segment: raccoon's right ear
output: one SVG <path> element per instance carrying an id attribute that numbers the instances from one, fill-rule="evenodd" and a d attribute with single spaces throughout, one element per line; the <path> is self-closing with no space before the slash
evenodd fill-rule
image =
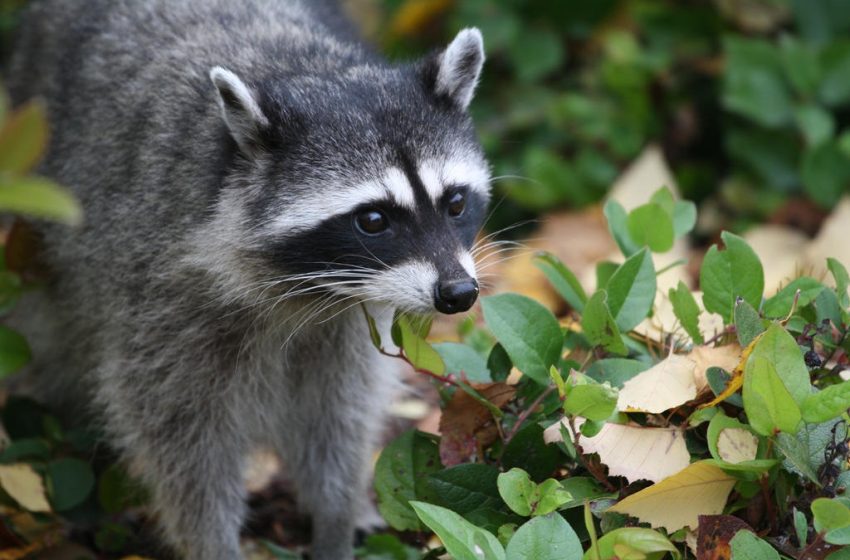
<path id="1" fill-rule="evenodd" d="M 241 150 L 247 155 L 253 157 L 259 150 L 263 130 L 269 126 L 269 120 L 264 114 L 257 101 L 256 94 L 234 73 L 224 68 L 217 66 L 210 70 L 210 77 L 218 92 L 218 102 L 221 109 L 223 118 L 232 136 Z"/>
<path id="2" fill-rule="evenodd" d="M 468 28 L 460 31 L 455 38 L 442 53 L 440 53 L 432 64 L 431 72 L 435 72 L 433 85 L 434 91 L 438 96 L 445 96 L 461 109 L 465 109 L 469 106 L 479 79 L 485 58 L 482 35 L 477 28 Z"/>

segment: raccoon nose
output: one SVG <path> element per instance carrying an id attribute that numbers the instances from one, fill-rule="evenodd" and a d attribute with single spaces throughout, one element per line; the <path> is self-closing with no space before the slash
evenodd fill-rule
<path id="1" fill-rule="evenodd" d="M 437 282 L 435 289 L 435 308 L 442 313 L 451 314 L 469 310 L 477 298 L 479 291 L 479 287 L 477 281 L 471 278 L 464 278 L 456 280 Z"/>

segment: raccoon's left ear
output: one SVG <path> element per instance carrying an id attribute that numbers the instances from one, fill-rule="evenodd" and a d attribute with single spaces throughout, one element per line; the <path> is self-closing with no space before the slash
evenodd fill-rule
<path id="1" fill-rule="evenodd" d="M 443 52 L 439 54 L 436 60 L 436 74 L 434 84 L 434 90 L 437 95 L 446 96 L 450 99 L 461 109 L 466 109 L 470 103 L 482 69 L 485 58 L 482 35 L 477 28 L 468 28 L 461 31 Z"/>
<path id="2" fill-rule="evenodd" d="M 218 102 L 221 109 L 223 118 L 232 136 L 242 151 L 249 156 L 255 156 L 260 147 L 262 132 L 269 126 L 269 122 L 259 105 L 255 93 L 234 73 L 224 68 L 217 66 L 210 71 L 210 77 L 218 92 Z"/>

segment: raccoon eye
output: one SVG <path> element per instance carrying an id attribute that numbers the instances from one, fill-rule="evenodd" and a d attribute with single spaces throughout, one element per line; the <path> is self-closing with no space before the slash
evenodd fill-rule
<path id="1" fill-rule="evenodd" d="M 363 233 L 369 235 L 376 235 L 386 230 L 389 226 L 389 221 L 383 213 L 374 209 L 370 209 L 355 214 L 355 222 L 358 229 Z"/>
<path id="2" fill-rule="evenodd" d="M 448 212 L 451 217 L 459 217 L 464 212 L 465 208 L 466 198 L 463 192 L 457 191 L 451 195 L 448 200 Z"/>

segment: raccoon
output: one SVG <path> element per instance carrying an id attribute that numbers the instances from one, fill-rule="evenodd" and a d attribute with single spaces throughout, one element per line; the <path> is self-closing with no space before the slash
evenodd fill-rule
<path id="1" fill-rule="evenodd" d="M 259 443 L 277 448 L 298 491 L 298 502 L 313 521 L 313 560 L 351 559 L 354 528 L 375 518 L 367 493 L 370 460 L 385 410 L 396 389 L 394 368 L 371 345 L 362 306 L 367 306 L 385 330 L 395 308 L 417 313 L 455 313 L 469 309 L 479 292 L 471 249 L 489 201 L 489 169 L 467 111 L 485 59 L 480 31 L 463 29 L 445 49 L 412 63 L 390 64 L 364 44 L 334 2 L 315 0 L 34 0 L 26 13 L 7 80 L 15 103 L 37 96 L 45 100 L 53 133 L 40 172 L 73 189 L 85 209 L 85 225 L 77 230 L 41 223 L 45 261 L 54 274 L 45 290 L 23 303 L 19 326 L 33 340 L 35 361 L 26 375 L 37 395 L 70 408 L 83 402 L 134 473 L 147 484 L 164 539 L 180 557 L 209 560 L 240 559 L 239 533 L 245 514 L 242 474 L 246 452 Z"/>

